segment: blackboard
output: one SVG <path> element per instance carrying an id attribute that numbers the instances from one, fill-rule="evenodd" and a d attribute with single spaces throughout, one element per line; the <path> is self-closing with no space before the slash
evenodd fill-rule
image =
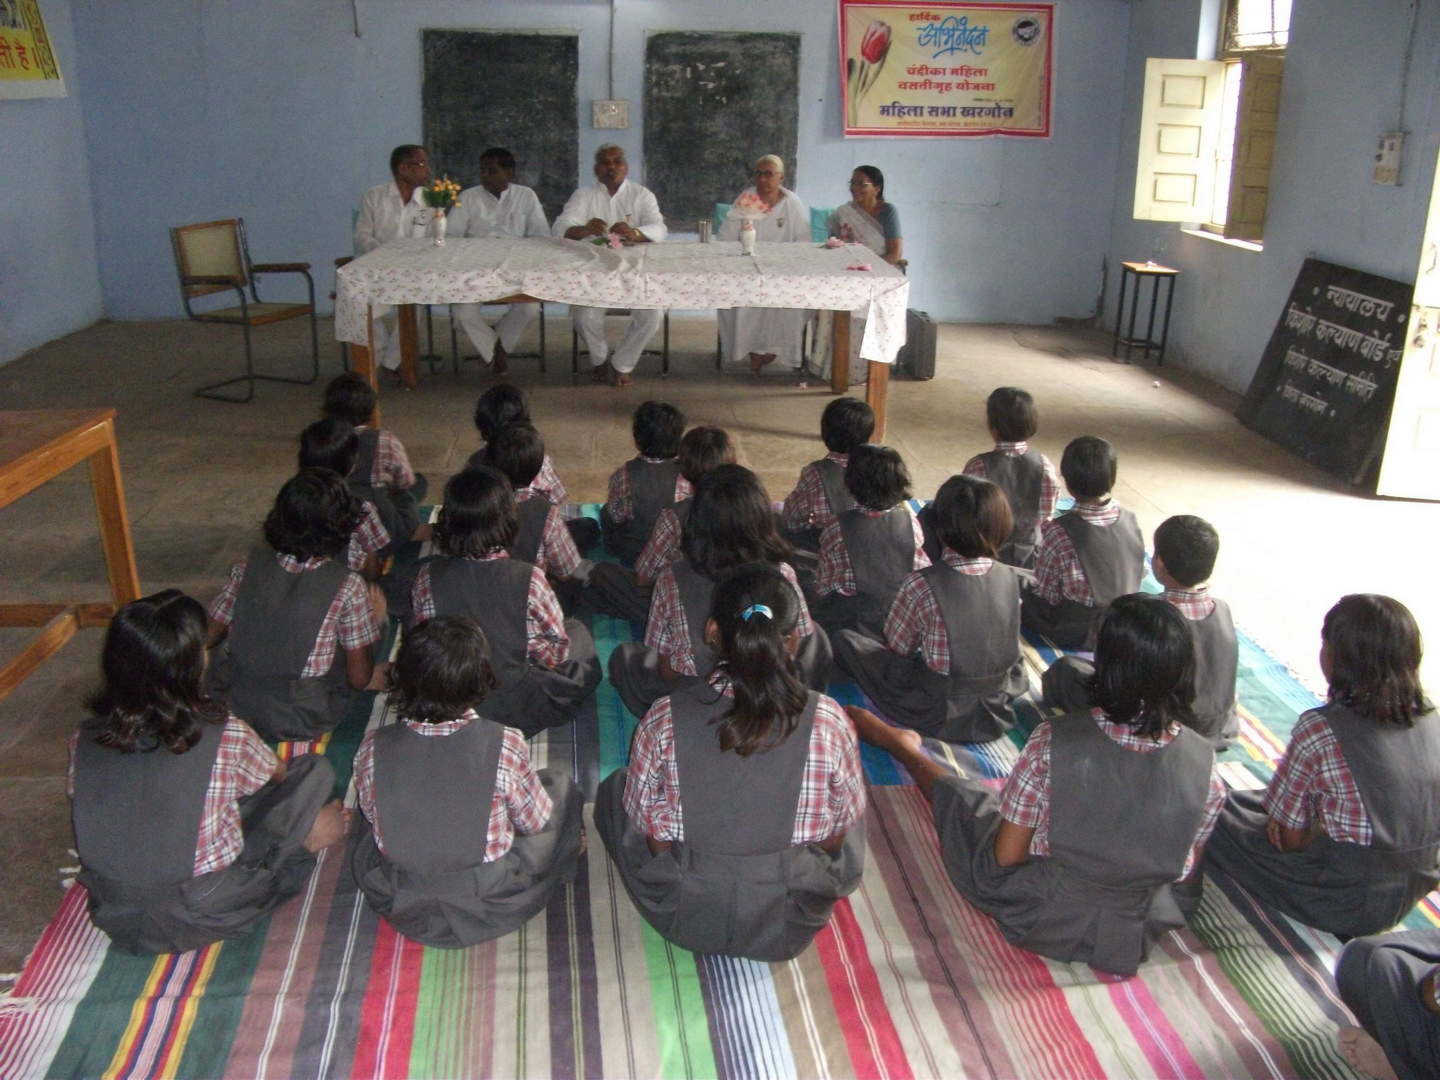
<path id="1" fill-rule="evenodd" d="M 1414 286 L 1311 258 L 1304 262 L 1237 416 L 1244 424 L 1353 485 L 1372 485 L 1386 436 Z"/>
<path id="2" fill-rule="evenodd" d="M 422 95 L 423 137 L 436 175 L 447 174 L 468 187 L 479 183 L 479 155 L 490 146 L 507 147 L 517 158 L 516 182 L 534 188 L 548 218 L 552 221 L 576 187 L 578 140 L 577 100 L 578 38 L 574 34 L 502 33 L 427 29 L 422 31 L 423 76 Z"/>
<path id="3" fill-rule="evenodd" d="M 645 182 L 655 193 L 668 223 L 693 230 L 695 221 L 712 216 L 715 202 L 729 202 L 747 184 L 754 161 L 767 152 L 780 156 L 786 164 L 785 186 L 793 190 L 799 177 L 795 157 L 797 144 L 800 35 L 787 33 L 667 32 L 650 35 L 646 43 L 644 118 Z"/>

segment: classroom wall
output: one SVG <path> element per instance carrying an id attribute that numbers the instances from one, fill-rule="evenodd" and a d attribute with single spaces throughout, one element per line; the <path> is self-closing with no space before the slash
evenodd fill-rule
<path id="1" fill-rule="evenodd" d="M 95 212 L 106 314 L 118 318 L 170 317 L 180 312 L 166 230 L 169 225 L 240 214 L 246 217 L 255 259 L 312 261 L 322 299 L 332 288 L 332 258 L 349 252 L 350 213 L 362 189 L 386 179 L 389 148 L 420 137 L 420 30 L 426 27 L 574 30 L 580 33 L 581 169 L 586 180 L 594 147 L 612 139 L 626 147 L 634 175 L 643 181 L 643 57 L 646 32 L 690 29 L 790 31 L 802 34 L 798 193 L 814 206 L 844 202 L 854 164 L 879 164 L 903 221 L 914 305 L 943 320 L 1043 323 L 1093 313 L 1109 234 L 1121 133 L 1116 122 L 1131 5 L 1124 0 L 1068 0 L 1057 4 L 1054 137 L 1047 140 L 844 140 L 840 135 L 835 0 L 617 2 L 613 95 L 631 100 L 632 128 L 620 133 L 593 131 L 589 123 L 590 100 L 608 96 L 609 4 L 357 0 L 361 37 L 354 36 L 350 0 L 310 0 L 303 4 L 250 5 L 178 0 L 73 0 L 83 69 L 95 92 L 87 99 L 86 133 L 96 185 Z M 744 177 L 707 177 L 719 200 L 733 196 Z"/>
<path id="2" fill-rule="evenodd" d="M 50 0 L 44 6 L 45 22 L 70 96 L 30 100 L 0 100 L 0 191 L 7 193 L 0 203 L 0 363 L 5 363 L 47 341 L 86 326 L 103 315 L 93 218 L 91 184 L 82 119 L 82 76 L 78 63 L 69 2 Z"/>
<path id="3" fill-rule="evenodd" d="M 1247 387 L 1301 265 L 1307 255 L 1403 281 L 1414 282 L 1440 138 L 1440 0 L 1377 0 L 1362 6 L 1345 0 L 1305 0 L 1294 3 L 1262 253 L 1249 251 L 1180 232 L 1177 226 L 1133 221 L 1131 214 L 1144 62 L 1148 56 L 1196 57 L 1198 24 L 1207 17 L 1213 27 L 1214 0 L 1147 0 L 1132 7 L 1111 242 L 1112 267 L 1106 327 L 1113 326 L 1120 260 L 1154 258 L 1182 271 L 1176 286 L 1170 358 L 1240 392 Z M 1378 133 L 1398 129 L 1402 93 L 1408 135 L 1399 187 L 1376 185 L 1370 179 Z M 1408 80 L 1401 84 L 1411 18 L 1415 25 Z M 1199 48 L 1210 49 L 1213 36 L 1206 32 Z"/>

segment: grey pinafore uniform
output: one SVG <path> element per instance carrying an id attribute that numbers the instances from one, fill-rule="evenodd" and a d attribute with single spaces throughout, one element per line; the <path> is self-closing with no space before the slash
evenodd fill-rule
<path id="1" fill-rule="evenodd" d="M 1041 521 L 1039 510 L 1044 478 L 1043 456 L 1038 450 L 1028 449 L 1024 455 L 1011 455 L 994 450 L 978 455 L 985 462 L 986 478 L 1006 492 L 1014 517 L 1014 526 L 1011 536 L 999 553 L 999 560 L 1009 565 L 1033 569 L 1035 549 L 1039 542 Z"/>
<path id="2" fill-rule="evenodd" d="M 1144 574 L 1144 542 L 1134 514 L 1121 507 L 1118 519 L 1109 526 L 1093 526 L 1072 510 L 1055 519 L 1071 540 L 1096 602 L 1094 607 L 1063 598 L 1055 606 L 1045 602 L 1031 589 L 1023 594 L 1022 621 L 1026 628 L 1043 635 L 1061 649 L 1080 649 L 1093 647 L 1093 635 L 1099 618 L 1108 604 L 1119 596 L 1137 591 Z"/>
<path id="3" fill-rule="evenodd" d="M 265 737 L 274 740 L 309 740 L 335 728 L 358 693 L 348 684 L 345 651 L 337 640 L 333 664 L 325 675 L 301 677 L 328 610 L 350 571 L 342 562 L 332 559 L 301 573 L 290 573 L 278 563 L 275 552 L 264 545 L 251 551 L 237 595 L 227 642 L 229 662 L 229 699 L 232 711 Z"/>
<path id="4" fill-rule="evenodd" d="M 1425 1008 L 1419 997 L 1421 981 L 1440 963 L 1440 929 L 1426 929 L 1357 939 L 1349 942 L 1341 953 L 1335 971 L 1335 979 L 1341 998 L 1367 1032 L 1382 1046 L 1391 1065 L 1401 1080 L 1426 1080 L 1434 1077 L 1440 1058 L 1440 1018 Z"/>
<path id="5" fill-rule="evenodd" d="M 839 851 L 832 855 L 815 846 L 790 843 L 818 695 L 812 691 L 795 731 L 777 747 L 745 757 L 719 750 L 714 723 L 732 707 L 733 701 L 705 685 L 684 689 L 670 696 L 685 839 L 656 856 L 650 853 L 645 836 L 634 828 L 623 808 L 625 769 L 615 771 L 599 786 L 594 813 L 596 827 L 633 901 L 646 921 L 668 940 L 694 952 L 717 953 L 765 961 L 787 960 L 801 953 L 825 925 L 835 902 L 859 886 L 865 852 L 861 822 L 850 828 Z"/>
<path id="6" fill-rule="evenodd" d="M 545 527 L 552 505 L 544 496 L 536 495 L 524 500 L 517 500 L 516 508 L 519 526 L 516 536 L 509 549 L 510 558 L 538 566 L 538 556 L 544 537 Z"/>
<path id="7" fill-rule="evenodd" d="M 993 845 L 1001 820 L 997 795 L 976 780 L 947 776 L 935 782 L 933 811 L 943 859 L 952 883 L 971 903 L 994 918 L 1008 942 L 1060 961 L 1079 961 L 1121 975 L 1133 974 L 1146 953 L 1148 935 L 1184 924 L 1168 886 L 1181 874 L 1189 850 L 1202 823 L 1214 757 L 1210 744 L 1184 727 L 1168 745 L 1149 752 L 1128 750 L 1107 737 L 1086 712 L 1052 720 L 1050 818 L 1050 854 L 1007 868 L 995 863 Z"/>
<path id="8" fill-rule="evenodd" d="M 632 511 L 630 519 L 618 523 L 608 513 L 608 503 L 601 511 L 601 525 L 606 549 L 627 567 L 632 567 L 642 549 L 661 510 L 674 505 L 674 493 L 677 480 L 680 475 L 678 459 L 673 458 L 654 463 L 637 456 L 626 462 L 623 467 L 628 475 Z"/>
<path id="9" fill-rule="evenodd" d="M 381 852 L 369 827 L 365 828 L 352 849 L 351 866 L 356 882 L 374 909 L 405 936 L 430 946 L 457 948 L 496 938 L 516 928 L 546 906 L 555 890 L 573 877 L 580 851 L 582 798 L 569 779 L 544 769 L 537 772 L 554 806 L 544 830 L 528 836 L 516 833 L 508 853 L 490 863 L 484 861 L 491 808 L 504 733 L 502 725 L 479 719 L 443 737 L 418 734 L 402 722 L 377 730 L 374 745 L 375 812 L 383 827 L 387 851 Z"/>
<path id="10" fill-rule="evenodd" d="M 391 489 L 373 483 L 374 462 L 378 446 L 378 432 L 371 429 L 357 433 L 359 437 L 359 449 L 354 466 L 347 480 L 347 486 L 359 498 L 373 503 L 390 537 L 390 542 L 383 551 L 387 553 L 395 550 L 409 541 L 419 523 L 419 513 L 415 497 L 410 489 Z"/>
<path id="11" fill-rule="evenodd" d="M 483 560 L 441 557 L 429 563 L 436 615 L 465 615 L 475 620 L 484 631 L 490 646 L 492 663 L 499 685 L 477 706 L 480 714 L 532 736 L 544 729 L 571 722 L 596 689 L 602 675 L 591 634 L 578 619 L 566 619 L 563 624 L 570 641 L 569 658 L 554 669 L 538 666 L 528 659 L 526 619 L 530 581 L 535 567 L 514 557 Z"/>
<path id="12" fill-rule="evenodd" d="M 826 457 L 811 463 L 808 467 L 815 469 L 819 476 L 824 495 L 832 516 L 837 518 L 842 514 L 856 507 L 857 503 L 844 482 L 845 466 Z M 784 531 L 786 539 L 802 551 L 812 554 L 818 553 L 819 540 L 822 529 L 816 526 Z"/>
<path id="13" fill-rule="evenodd" d="M 1020 653 L 1020 580 L 1013 568 L 996 562 L 985 575 L 966 575 L 941 562 L 916 572 L 925 578 L 941 610 L 950 650 L 951 668 L 948 677 L 933 671 L 920 655 L 901 656 L 891 651 L 883 641 L 852 630 L 842 630 L 834 642 L 837 664 L 853 678 L 887 719 L 949 742 L 986 742 L 1006 732 L 1016 722 L 1012 702 L 1029 688 Z"/>
<path id="14" fill-rule="evenodd" d="M 195 876 L 193 871 L 205 797 L 221 740 L 221 726 L 205 725 L 199 742 L 180 756 L 161 748 L 127 754 L 98 745 L 82 731 L 75 753 L 75 793 L 71 810 L 82 868 L 77 880 L 87 888 L 91 918 L 122 951 L 143 954 L 187 951 L 247 932 L 252 924 L 301 889 L 315 861 L 303 844 L 320 808 L 333 796 L 334 772 L 326 759 L 308 754 L 288 762 L 286 778 L 239 800 L 245 847 L 231 865 Z"/>
<path id="15" fill-rule="evenodd" d="M 644 623 L 647 617 L 653 592 L 653 583 L 642 585 L 637 581 L 635 573 L 617 564 L 600 562 L 591 569 L 583 595 L 585 603 L 595 611 L 635 623 Z M 671 510 L 676 516 L 682 533 L 692 502 L 690 498 L 672 504 Z"/>
<path id="16" fill-rule="evenodd" d="M 1206 851 L 1206 863 L 1219 867 L 1261 901 L 1313 927 L 1350 937 L 1389 930 L 1440 882 L 1440 718 L 1433 709 L 1418 717 L 1411 729 L 1379 724 L 1333 703 L 1319 709 L 1336 737 L 1372 824 L 1373 844 L 1367 847 L 1317 835 L 1303 851 L 1277 851 L 1266 838 L 1266 816 L 1260 791 L 1231 793 Z"/>
<path id="17" fill-rule="evenodd" d="M 903 502 L 876 517 L 857 506 L 837 518 L 842 539 L 854 572 L 857 592 L 851 597 L 832 592 L 818 599 L 812 606 L 812 615 L 833 637 L 842 629 L 859 629 L 873 635 L 880 635 L 891 603 L 904 579 L 914 569 L 915 545 L 911 511 Z"/>

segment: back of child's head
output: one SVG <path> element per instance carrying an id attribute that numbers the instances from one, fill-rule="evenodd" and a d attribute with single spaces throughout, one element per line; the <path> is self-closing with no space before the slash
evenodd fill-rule
<path id="1" fill-rule="evenodd" d="M 498 470 L 509 479 L 513 488 L 517 491 L 530 485 L 539 474 L 543 466 L 545 451 L 544 442 L 538 431 L 527 420 L 504 426 L 490 438 L 484 449 L 484 462 Z"/>
<path id="2" fill-rule="evenodd" d="M 736 459 L 735 448 L 727 432 L 723 428 L 699 426 L 688 430 L 681 439 L 678 455 L 680 471 L 683 477 L 694 486 L 706 472 L 722 464 L 733 464 Z"/>
<path id="3" fill-rule="evenodd" d="M 207 621 L 204 607 L 180 590 L 168 589 L 125 604 L 112 616 L 101 653 L 102 687 L 87 701 L 93 717 L 86 730 L 97 743 L 126 753 L 163 748 L 179 755 L 192 747 L 201 737 L 200 722 L 223 719 L 223 712 L 203 691 Z"/>
<path id="4" fill-rule="evenodd" d="M 712 597 L 711 618 L 714 625 L 719 668 L 732 679 L 735 704 L 718 728 L 719 746 L 744 756 L 781 744 L 794 730 L 807 701 L 807 691 L 799 677 L 793 656 L 800 603 L 794 588 L 775 566 L 765 563 L 753 563 L 736 567 L 718 581 Z"/>
<path id="5" fill-rule="evenodd" d="M 1430 707 L 1420 683 L 1419 671 L 1424 649 L 1420 630 L 1410 610 L 1392 597 L 1374 594 L 1346 594 L 1326 613 L 1322 631 L 1324 650 L 1322 661 L 1328 662 L 1329 700 L 1345 706 L 1380 723 L 1408 727 Z"/>
<path id="6" fill-rule="evenodd" d="M 691 508 L 682 530 L 682 550 L 688 562 L 699 573 L 713 580 L 736 565 L 755 562 L 778 563 L 793 555 L 793 549 L 780 535 L 768 494 L 757 476 L 750 469 L 734 464 L 722 464 L 706 473 L 696 485 Z"/>
<path id="7" fill-rule="evenodd" d="M 461 719 L 468 710 L 475 708 L 497 684 L 490 658 L 490 648 L 483 630 L 470 617 L 453 615 L 432 618 L 406 633 L 390 676 L 390 698 L 400 718 L 419 722 L 442 723 Z"/>
<path id="8" fill-rule="evenodd" d="M 1001 387 L 992 391 L 986 401 L 986 413 L 987 425 L 999 441 L 1010 442 L 1023 442 L 1033 436 L 1038 428 L 1038 413 L 1032 394 L 1018 387 Z"/>
<path id="9" fill-rule="evenodd" d="M 347 419 L 325 418 L 308 425 L 302 432 L 299 441 L 298 468 L 326 468 L 348 478 L 353 468 L 358 454 L 359 440 L 353 425 Z"/>
<path id="10" fill-rule="evenodd" d="M 263 525 L 264 539 L 276 552 L 292 556 L 300 560 L 336 557 L 344 551 L 362 516 L 363 504 L 349 489 L 341 475 L 328 468 L 305 467 L 282 486 Z"/>
<path id="11" fill-rule="evenodd" d="M 321 411 L 323 416 L 344 420 L 357 427 L 369 424 L 376 405 L 376 391 L 365 378 L 356 372 L 346 371 L 334 378 L 326 387 Z"/>
<path id="12" fill-rule="evenodd" d="M 892 448 L 878 444 L 864 443 L 851 450 L 844 477 L 845 487 L 861 507 L 874 511 L 888 510 L 910 497 L 910 476 L 901 455 Z"/>
<path id="13" fill-rule="evenodd" d="M 943 545 L 965 559 L 994 558 L 1013 532 L 1013 514 L 1004 490 L 987 480 L 960 474 L 951 476 L 938 490 L 934 503 L 936 531 Z"/>
<path id="14" fill-rule="evenodd" d="M 1166 571 L 1181 586 L 1193 588 L 1207 582 L 1212 575 L 1219 548 L 1218 532 L 1205 520 L 1193 515 L 1175 515 L 1163 521 L 1154 533 L 1154 553 L 1163 563 Z"/>
<path id="15" fill-rule="evenodd" d="M 874 432 L 875 420 L 872 408 L 864 401 L 851 396 L 842 396 L 830 402 L 823 411 L 820 424 L 821 437 L 827 449 L 832 453 L 848 454 L 856 447 L 869 441 Z"/>
<path id="16" fill-rule="evenodd" d="M 445 486 L 443 503 L 434 527 L 434 542 L 441 553 L 449 556 L 478 558 L 490 552 L 510 548 L 518 531 L 517 505 L 510 482 L 502 473 L 492 467 L 482 465 L 469 467 L 451 477 Z"/>
<path id="17" fill-rule="evenodd" d="M 652 459 L 669 459 L 677 456 L 685 429 L 686 417 L 678 408 L 667 402 L 650 400 L 643 403 L 635 410 L 632 421 L 632 435 L 637 450 L 642 456 Z"/>
<path id="18" fill-rule="evenodd" d="M 1076 499 L 1097 500 L 1109 495 L 1115 483 L 1117 472 L 1117 458 L 1111 443 L 1097 436 L 1081 436 L 1070 441 L 1063 452 L 1060 470 L 1068 490 Z"/>
<path id="19" fill-rule="evenodd" d="M 1095 656 L 1095 672 L 1088 685 L 1092 704 L 1104 710 L 1111 720 L 1131 726 L 1140 735 L 1157 739 L 1171 723 L 1193 724 L 1194 673 L 1195 663 L 1191 631 L 1182 614 L 1160 596 L 1137 593 L 1119 597 L 1111 603 L 1100 625 Z"/>
<path id="20" fill-rule="evenodd" d="M 504 427 L 516 422 L 529 421 L 528 407 L 522 391 L 512 384 L 502 383 L 489 388 L 480 395 L 474 410 L 474 423 L 482 439 L 488 441 Z"/>

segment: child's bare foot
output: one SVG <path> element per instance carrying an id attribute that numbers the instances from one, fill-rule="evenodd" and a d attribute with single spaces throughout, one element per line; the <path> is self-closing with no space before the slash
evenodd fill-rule
<path id="1" fill-rule="evenodd" d="M 326 804 L 319 810 L 304 842 L 307 851 L 314 853 L 341 841 L 345 835 L 347 824 L 346 813 L 338 799 Z"/>
<path id="2" fill-rule="evenodd" d="M 1383 1080 L 1399 1080 L 1382 1047 L 1365 1031 L 1360 1027 L 1347 1026 L 1340 1028 L 1338 1035 L 1338 1046 L 1341 1056 L 1358 1071 Z"/>

